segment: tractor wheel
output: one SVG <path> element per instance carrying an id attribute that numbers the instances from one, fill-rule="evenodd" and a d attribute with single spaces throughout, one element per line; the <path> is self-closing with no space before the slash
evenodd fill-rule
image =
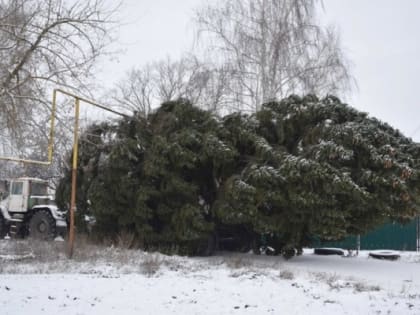
<path id="1" fill-rule="evenodd" d="M 2 215 L 0 213 L 0 239 L 2 239 L 7 235 L 8 229 L 6 223 L 6 221 Z"/>
<path id="2" fill-rule="evenodd" d="M 56 224 L 55 220 L 52 216 L 48 210 L 40 210 L 34 214 L 30 220 L 29 225 L 29 236 L 35 239 L 47 240 L 51 240 L 55 238 L 56 234 Z"/>

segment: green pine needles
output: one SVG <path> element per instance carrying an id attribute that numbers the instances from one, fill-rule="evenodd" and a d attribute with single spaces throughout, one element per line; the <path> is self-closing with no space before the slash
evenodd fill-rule
<path id="1" fill-rule="evenodd" d="M 167 252 L 192 255 L 209 255 L 214 249 L 259 250 L 262 245 L 273 247 L 275 251 L 289 257 L 299 252 L 315 238 L 323 240 L 337 240 L 353 234 L 362 234 L 387 221 L 407 221 L 420 213 L 419 202 L 420 146 L 388 125 L 348 106 L 332 95 L 321 100 L 310 95 L 305 97 L 292 96 L 281 101 L 264 104 L 260 111 L 252 115 L 237 113 L 220 118 L 183 100 L 165 103 L 146 119 L 138 117 L 91 126 L 83 133 L 79 155 L 80 167 L 78 171 L 78 215 L 93 214 L 97 221 L 93 232 L 99 235 L 115 236 L 123 232 L 133 233 L 145 249 L 157 249 Z M 57 189 L 57 199 L 63 205 L 67 202 L 70 187 L 69 170 Z M 83 219 L 78 222 L 83 229 Z"/>

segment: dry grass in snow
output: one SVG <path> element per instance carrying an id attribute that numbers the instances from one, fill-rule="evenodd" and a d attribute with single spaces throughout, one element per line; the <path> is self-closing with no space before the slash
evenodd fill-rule
<path id="1" fill-rule="evenodd" d="M 0 242 L 0 307 L 2 315 L 36 314 L 102 314 L 266 314 L 420 314 L 420 255 L 416 253 L 403 253 L 399 261 L 381 261 L 367 258 L 367 252 L 352 258 L 316 256 L 309 250 L 302 256 L 286 261 L 280 257 L 225 253 L 205 258 L 192 258 L 171 256 L 113 247 L 100 247 L 78 240 L 73 260 L 66 259 L 64 242 L 42 242 L 5 240 Z"/>

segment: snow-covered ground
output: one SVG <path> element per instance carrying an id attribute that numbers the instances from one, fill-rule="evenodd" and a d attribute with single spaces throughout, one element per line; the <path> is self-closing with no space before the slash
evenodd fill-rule
<path id="1" fill-rule="evenodd" d="M 77 249 L 73 260 L 68 261 L 63 253 L 64 243 L 33 243 L 10 241 L 0 241 L 0 315 L 37 314 L 102 314 L 265 314 L 420 314 L 420 253 L 401 253 L 401 259 L 396 261 L 384 261 L 368 258 L 367 252 L 363 252 L 357 257 L 317 256 L 310 250 L 305 251 L 304 255 L 287 261 L 280 257 L 261 256 L 225 253 L 205 258 L 190 258 L 155 254 L 112 248 L 101 248 L 85 245 Z"/>

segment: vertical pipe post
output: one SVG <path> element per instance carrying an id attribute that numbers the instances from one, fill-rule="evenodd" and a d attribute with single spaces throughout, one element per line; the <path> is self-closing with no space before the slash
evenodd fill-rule
<path id="1" fill-rule="evenodd" d="M 417 219 L 416 231 L 417 237 L 416 235 L 417 239 L 417 244 L 416 251 L 419 252 L 420 252 L 420 216 L 418 216 Z"/>
<path id="2" fill-rule="evenodd" d="M 73 255 L 74 243 L 74 213 L 76 209 L 76 195 L 77 171 L 78 149 L 78 133 L 79 121 L 80 103 L 80 99 L 76 97 L 75 100 L 75 113 L 74 136 L 73 154 L 72 167 L 72 178 L 71 193 L 70 216 L 69 238 L 68 243 L 68 257 L 71 259 Z"/>
<path id="3" fill-rule="evenodd" d="M 50 127 L 50 132 L 48 150 L 48 162 L 52 163 L 53 152 L 54 136 L 55 117 L 56 107 L 57 94 L 57 90 L 54 90 L 53 92 L 52 109 Z"/>

